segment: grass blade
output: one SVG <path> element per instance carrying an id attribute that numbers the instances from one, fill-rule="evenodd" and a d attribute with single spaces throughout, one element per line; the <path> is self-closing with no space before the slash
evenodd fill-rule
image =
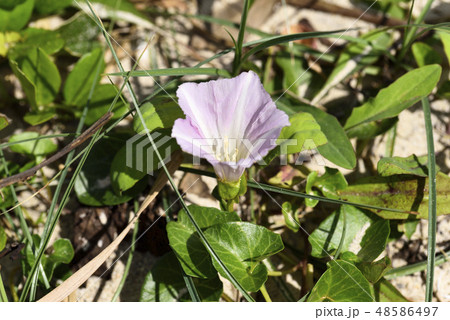
<path id="1" fill-rule="evenodd" d="M 431 303 L 433 295 L 434 270 L 435 266 L 436 242 L 436 231 L 437 225 L 436 221 L 437 215 L 436 188 L 436 164 L 433 134 L 433 128 L 431 118 L 431 111 L 428 98 L 423 98 L 422 103 L 426 130 L 428 154 L 428 165 L 429 187 L 429 197 L 428 220 L 428 237 L 427 260 L 426 289 L 426 301 Z"/>
<path id="2" fill-rule="evenodd" d="M 261 183 L 256 183 L 251 181 L 247 181 L 248 187 L 286 195 L 295 197 L 300 198 L 306 198 L 334 204 L 343 205 L 351 205 L 357 207 L 369 209 L 381 210 L 393 212 L 406 213 L 411 213 L 411 211 L 407 211 L 403 210 L 387 208 L 369 205 L 350 202 L 342 200 L 337 200 L 320 196 L 317 196 L 303 193 L 288 189 L 273 186 Z M 216 175 L 212 172 L 185 167 L 179 167 L 182 171 L 211 177 L 216 178 Z"/>
<path id="3" fill-rule="evenodd" d="M 0 302 L 8 302 L 8 300 L 5 289 L 3 284 L 3 280 L 0 272 Z"/>
<path id="4" fill-rule="evenodd" d="M 407 28 L 408 28 L 406 33 L 404 37 L 404 43 L 399 55 L 399 60 L 402 60 L 406 54 L 409 48 L 414 40 L 414 36 L 415 36 L 418 28 L 417 25 L 422 23 L 431 8 L 431 6 L 434 1 L 435 0 L 428 0 L 424 7 L 421 11 L 418 17 L 415 21 L 414 25 L 410 25 L 408 22 Z M 413 0 L 412 5 L 413 8 L 415 2 Z M 412 12 L 412 7 L 411 10 Z"/>
<path id="5" fill-rule="evenodd" d="M 215 76 L 230 77 L 229 72 L 223 69 L 213 68 L 200 68 L 196 67 L 186 68 L 170 68 L 166 69 L 146 70 L 127 71 L 123 72 L 110 73 L 107 75 L 114 76 L 124 76 L 137 77 L 154 76 L 152 77 L 161 76 L 174 76 L 197 75 L 208 75 Z"/>
<path id="6" fill-rule="evenodd" d="M 389 280 L 392 279 L 399 277 L 409 275 L 418 272 L 424 271 L 427 267 L 427 261 L 422 261 L 411 265 L 407 265 L 393 269 L 389 270 L 385 275 L 385 278 Z M 450 250 L 449 250 L 436 257 L 435 262 L 435 266 L 438 266 L 443 264 L 447 262 L 449 262 Z"/>
<path id="7" fill-rule="evenodd" d="M 242 15 L 241 16 L 241 20 L 239 30 L 238 38 L 236 44 L 234 61 L 233 62 L 233 75 L 236 76 L 239 72 L 241 63 L 243 42 L 245 34 L 246 24 L 248 15 L 249 7 L 249 0 L 245 0 L 244 2 Z"/>

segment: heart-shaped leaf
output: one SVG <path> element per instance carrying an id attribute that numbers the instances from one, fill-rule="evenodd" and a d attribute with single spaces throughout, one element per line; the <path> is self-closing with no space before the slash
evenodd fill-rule
<path id="1" fill-rule="evenodd" d="M 170 244 L 177 256 L 186 274 L 196 277 L 203 278 L 210 278 L 215 277 L 217 273 L 212 264 L 211 259 L 206 249 L 197 234 L 195 229 L 185 211 L 181 210 L 178 215 L 178 220 L 167 223 L 167 231 Z M 210 208 L 191 205 L 189 210 L 200 228 L 205 229 L 216 224 L 233 221 L 240 221 L 239 216 L 234 212 L 227 212 L 219 210 L 215 208 Z"/>
<path id="2" fill-rule="evenodd" d="M 324 258 L 334 254 L 338 247 L 341 241 L 341 237 L 343 236 L 344 214 L 346 219 L 346 230 L 341 250 L 346 251 L 358 233 L 362 229 L 364 225 L 373 221 L 372 218 L 358 208 L 352 206 L 344 205 L 339 210 L 334 212 L 324 220 L 314 232 L 312 232 L 308 239 L 312 247 L 311 255 L 320 258 Z"/>
<path id="3" fill-rule="evenodd" d="M 225 265 L 246 291 L 254 292 L 260 289 L 267 279 L 267 269 L 260 261 L 269 256 L 283 250 L 284 246 L 280 236 L 264 227 L 246 222 L 229 222 L 214 225 L 205 231 L 205 235 L 208 241 Z M 225 273 L 214 259 L 212 263 L 222 276 L 227 277 Z"/>
<path id="4" fill-rule="evenodd" d="M 363 275 L 359 269 L 352 264 L 348 262 L 340 260 L 334 260 L 328 263 L 329 268 L 327 270 L 321 277 L 313 288 L 307 302 L 370 302 L 375 301 L 373 296 L 372 296 L 370 283 L 368 281 Z"/>

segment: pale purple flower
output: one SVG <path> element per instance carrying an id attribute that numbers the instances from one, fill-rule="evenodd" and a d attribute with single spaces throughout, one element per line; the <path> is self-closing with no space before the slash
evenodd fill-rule
<path id="1" fill-rule="evenodd" d="M 245 170 L 264 157 L 272 149 L 276 146 L 276 141 L 282 128 L 289 125 L 288 116 L 282 111 L 277 109 L 269 94 L 265 91 L 259 77 L 251 70 L 231 79 L 224 79 L 200 83 L 184 83 L 178 88 L 177 93 L 179 104 L 186 116 L 186 119 L 177 119 L 173 125 L 172 136 L 176 139 L 182 150 L 197 157 L 204 158 L 212 164 L 216 173 L 221 180 L 231 182 L 238 181 Z"/>

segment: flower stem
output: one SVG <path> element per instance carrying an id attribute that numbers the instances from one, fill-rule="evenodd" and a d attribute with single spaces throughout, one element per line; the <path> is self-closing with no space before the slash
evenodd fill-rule
<path id="1" fill-rule="evenodd" d="M 268 270 L 268 276 L 277 277 L 283 276 L 291 273 L 295 272 L 300 269 L 301 265 L 300 263 L 295 265 L 294 266 L 287 269 L 278 271 L 276 270 Z"/>
<path id="2" fill-rule="evenodd" d="M 233 212 L 234 210 L 234 202 L 235 204 L 234 200 L 228 200 L 227 203 L 227 211 L 229 212 Z"/>
<path id="3" fill-rule="evenodd" d="M 260 291 L 262 294 L 266 302 L 272 302 L 272 300 L 269 295 L 265 286 L 265 284 L 263 284 L 260 289 Z"/>

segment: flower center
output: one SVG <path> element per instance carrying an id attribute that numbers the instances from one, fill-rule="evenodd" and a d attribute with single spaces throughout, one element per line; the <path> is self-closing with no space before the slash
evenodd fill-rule
<path id="1" fill-rule="evenodd" d="M 237 162 L 239 159 L 239 150 L 237 147 L 237 139 L 231 138 L 233 139 L 229 139 L 227 135 L 221 139 L 217 139 L 214 144 L 213 149 L 216 159 L 223 162 Z"/>

